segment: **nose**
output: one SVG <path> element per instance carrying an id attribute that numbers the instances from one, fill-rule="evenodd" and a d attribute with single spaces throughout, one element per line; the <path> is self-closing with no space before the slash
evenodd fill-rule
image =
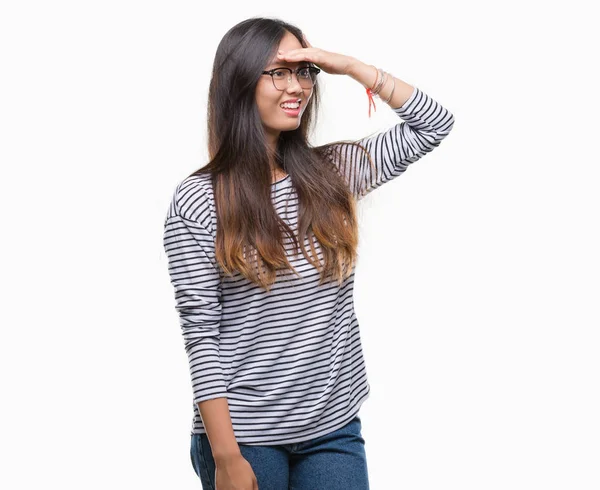
<path id="1" fill-rule="evenodd" d="M 290 73 L 291 79 L 292 80 L 288 82 L 287 92 L 293 94 L 298 94 L 303 92 L 303 89 L 298 81 L 296 73 L 292 73 L 291 75 Z"/>

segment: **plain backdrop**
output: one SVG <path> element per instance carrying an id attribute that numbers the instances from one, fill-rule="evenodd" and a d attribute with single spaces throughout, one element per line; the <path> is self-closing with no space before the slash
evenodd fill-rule
<path id="1" fill-rule="evenodd" d="M 217 44 L 230 27 L 252 16 L 278 17 L 300 26 L 313 46 L 356 57 L 420 88 L 455 115 L 455 128 L 439 147 L 363 200 L 360 206 L 361 234 L 355 288 L 355 303 L 372 392 L 361 411 L 372 490 L 600 489 L 599 232 L 599 108 L 597 66 L 598 26 L 585 2 L 514 2 L 436 1 L 339 4 L 320 2 L 225 2 L 124 0 L 43 2 L 5 1 L 0 8 L 0 117 L 2 249 L 0 456 L 0 486 L 5 489 L 200 489 L 189 455 L 192 389 L 162 243 L 163 220 L 176 183 L 206 163 L 206 109 L 208 85 Z M 401 122 L 379 98 L 371 119 L 364 87 L 349 77 L 322 74 L 324 104 L 312 137 L 314 144 L 361 137 Z"/>

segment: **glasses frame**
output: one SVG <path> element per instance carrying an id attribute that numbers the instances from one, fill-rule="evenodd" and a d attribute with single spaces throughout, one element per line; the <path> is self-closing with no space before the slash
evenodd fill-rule
<path id="1" fill-rule="evenodd" d="M 284 91 L 286 89 L 280 89 L 275 85 L 275 81 L 273 76 L 275 72 L 284 70 L 289 71 L 288 82 L 288 88 L 291 83 L 292 79 L 292 73 L 295 73 L 297 79 L 299 83 L 303 89 L 309 89 L 302 86 L 298 77 L 298 71 L 308 68 L 310 72 L 314 73 L 315 77 L 319 74 L 321 70 L 314 66 L 310 65 L 306 65 L 293 70 L 287 67 L 280 67 L 265 71 L 262 72 L 262 75 L 270 75 L 272 80 L 273 85 L 276 89 L 280 91 Z M 316 78 L 314 83 L 313 81 L 313 88 L 316 81 Z"/>

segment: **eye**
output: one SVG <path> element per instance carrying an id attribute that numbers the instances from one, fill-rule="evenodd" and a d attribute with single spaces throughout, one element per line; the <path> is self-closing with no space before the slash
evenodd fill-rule
<path id="1" fill-rule="evenodd" d="M 284 78 L 286 75 L 287 77 L 287 72 L 282 70 L 277 70 L 273 72 L 273 76 L 277 78 Z"/>
<path id="2" fill-rule="evenodd" d="M 299 76 L 303 78 L 309 78 L 310 76 L 310 67 L 303 67 L 298 70 L 298 72 Z"/>

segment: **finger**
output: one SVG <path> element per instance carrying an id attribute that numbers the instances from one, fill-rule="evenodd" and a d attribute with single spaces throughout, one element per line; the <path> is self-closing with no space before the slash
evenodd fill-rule
<path id="1" fill-rule="evenodd" d="M 303 57 L 309 59 L 306 57 L 314 56 L 319 50 L 316 48 L 302 48 L 298 49 L 294 49 L 283 53 L 277 53 L 280 58 L 290 59 L 299 57 Z"/>

